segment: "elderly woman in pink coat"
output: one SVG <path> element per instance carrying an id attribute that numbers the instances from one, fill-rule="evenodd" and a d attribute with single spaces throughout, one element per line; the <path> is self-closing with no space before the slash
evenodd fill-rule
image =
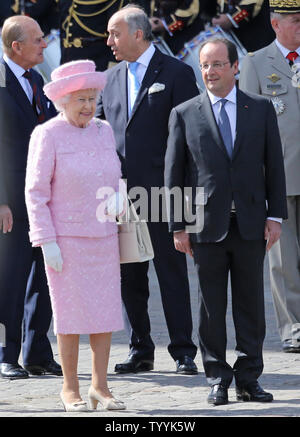
<path id="1" fill-rule="evenodd" d="M 92 357 L 92 380 L 88 395 L 92 409 L 96 409 L 98 402 L 106 409 L 125 409 L 124 403 L 114 398 L 107 386 L 107 371 L 112 332 L 123 329 L 120 286 L 120 264 L 116 222 L 115 217 L 122 210 L 122 195 L 112 194 L 106 207 L 107 220 L 97 217 L 96 211 L 99 207 L 99 189 L 104 188 L 117 193 L 121 172 L 112 129 L 108 123 L 94 118 L 97 96 L 105 84 L 105 74 L 95 71 L 95 64 L 91 61 L 75 61 L 63 65 L 54 70 L 51 76 L 52 81 L 43 88 L 46 94 L 61 112 L 54 118 L 34 129 L 29 146 L 25 193 L 30 225 L 30 240 L 33 246 L 42 246 L 53 311 L 54 326 L 64 377 L 61 399 L 66 411 L 87 411 L 87 404 L 81 398 L 77 373 L 79 342 L 79 334 L 89 334 Z"/>

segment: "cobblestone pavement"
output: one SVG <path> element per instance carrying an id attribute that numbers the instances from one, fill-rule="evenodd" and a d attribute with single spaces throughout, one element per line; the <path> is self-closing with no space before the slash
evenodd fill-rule
<path id="1" fill-rule="evenodd" d="M 196 376 L 181 376 L 175 374 L 175 364 L 167 351 L 168 336 L 162 310 L 157 281 L 151 264 L 150 272 L 151 296 L 149 308 L 152 325 L 152 336 L 156 345 L 155 366 L 154 371 L 136 374 L 116 375 L 113 370 L 115 363 L 121 362 L 127 357 L 128 347 L 125 332 L 114 333 L 113 337 L 108 378 L 110 387 L 116 396 L 126 402 L 127 410 L 120 412 L 107 412 L 99 409 L 95 412 L 81 413 L 65 413 L 59 400 L 62 378 L 48 375 L 21 380 L 10 381 L 0 378 L 0 417 L 61 417 L 69 416 L 104 417 L 109 421 L 113 420 L 115 425 L 126 418 L 146 418 L 152 421 L 166 416 L 172 420 L 178 420 L 178 417 L 195 419 L 199 417 L 296 417 L 300 416 L 300 354 L 288 354 L 281 352 L 281 345 L 275 321 L 272 299 L 269 286 L 269 276 L 266 264 L 265 291 L 267 330 L 264 351 L 265 370 L 259 381 L 264 388 L 274 394 L 274 402 L 265 404 L 255 403 L 238 403 L 235 398 L 234 385 L 229 390 L 229 404 L 225 406 L 209 406 L 206 401 L 209 390 L 206 383 L 199 351 L 195 359 L 200 373 Z M 87 400 L 87 394 L 90 383 L 90 352 L 87 336 L 82 336 L 80 345 L 79 374 L 82 397 Z M 189 260 L 189 267 L 194 328 L 197 326 L 197 285 L 193 265 Z M 229 298 L 228 313 L 228 362 L 233 363 L 235 359 L 234 349 L 235 345 Z M 55 357 L 58 361 L 56 339 L 50 329 L 50 335 Z M 194 340 L 197 344 L 196 328 L 194 330 Z M 180 324 L 180 314 L 178 318 Z"/>

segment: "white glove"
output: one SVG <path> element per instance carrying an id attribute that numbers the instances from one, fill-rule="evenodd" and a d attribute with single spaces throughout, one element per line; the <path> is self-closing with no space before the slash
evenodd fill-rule
<path id="1" fill-rule="evenodd" d="M 44 257 L 45 264 L 53 269 L 58 272 L 62 271 L 63 260 L 62 259 L 61 252 L 59 247 L 55 241 L 50 241 L 52 242 L 48 242 L 41 245 Z"/>
<path id="2" fill-rule="evenodd" d="M 107 201 L 106 212 L 107 210 L 107 215 L 115 217 L 120 215 L 124 211 L 125 203 L 125 199 L 122 193 L 118 192 L 112 195 Z"/>

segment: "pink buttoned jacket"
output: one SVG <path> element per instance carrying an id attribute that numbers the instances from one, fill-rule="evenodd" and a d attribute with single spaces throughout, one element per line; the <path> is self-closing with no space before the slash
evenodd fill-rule
<path id="1" fill-rule="evenodd" d="M 46 242 L 55 240 L 57 236 L 96 237 L 103 237 L 117 233 L 117 224 L 111 221 L 99 222 L 96 215 L 97 209 L 103 200 L 97 198 L 97 192 L 104 187 L 109 187 L 117 192 L 121 174 L 120 163 L 115 147 L 115 142 L 111 126 L 106 122 L 93 119 L 86 128 L 79 128 L 68 123 L 60 113 L 58 116 L 35 128 L 32 134 L 29 146 L 25 190 L 25 195 L 30 227 L 29 237 L 33 246 L 38 246 Z"/>

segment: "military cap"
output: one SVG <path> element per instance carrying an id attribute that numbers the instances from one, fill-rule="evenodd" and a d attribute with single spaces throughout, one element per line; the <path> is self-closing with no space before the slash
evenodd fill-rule
<path id="1" fill-rule="evenodd" d="M 283 14 L 287 14 L 300 13 L 300 0 L 269 0 L 270 10 L 272 12 Z"/>

